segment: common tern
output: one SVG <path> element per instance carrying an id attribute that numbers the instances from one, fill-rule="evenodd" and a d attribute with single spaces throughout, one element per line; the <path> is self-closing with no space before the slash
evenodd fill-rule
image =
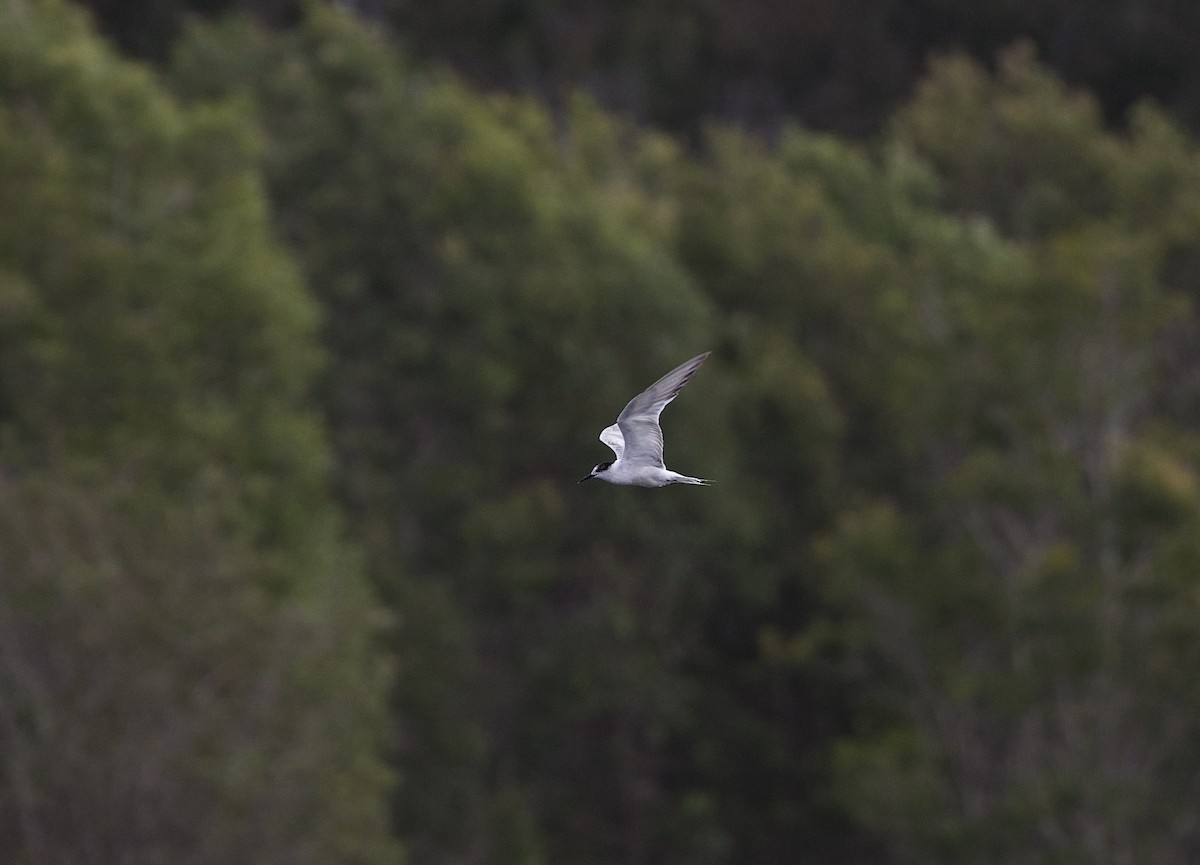
<path id="1" fill-rule="evenodd" d="M 706 485 L 711 481 L 680 474 L 666 468 L 663 461 L 663 438 L 659 417 L 664 407 L 673 400 L 695 372 L 710 355 L 706 352 L 675 368 L 629 402 L 617 418 L 617 422 L 602 431 L 598 439 L 614 451 L 616 460 L 599 463 L 579 483 L 596 477 L 613 484 L 658 487 L 676 483 Z"/>

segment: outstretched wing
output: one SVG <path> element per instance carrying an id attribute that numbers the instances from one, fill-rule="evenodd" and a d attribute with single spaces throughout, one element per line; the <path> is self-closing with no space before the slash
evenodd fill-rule
<path id="1" fill-rule="evenodd" d="M 600 441 L 613 450 L 617 459 L 621 459 L 625 448 L 625 442 L 621 430 L 617 424 L 613 424 L 603 430 L 599 437 Z"/>
<path id="2" fill-rule="evenodd" d="M 663 467 L 663 439 L 659 421 L 659 417 L 664 407 L 673 400 L 699 367 L 708 357 L 711 352 L 705 352 L 674 369 L 630 401 L 618 417 L 616 425 L 623 439 L 624 447 L 618 457 L 631 462 Z"/>

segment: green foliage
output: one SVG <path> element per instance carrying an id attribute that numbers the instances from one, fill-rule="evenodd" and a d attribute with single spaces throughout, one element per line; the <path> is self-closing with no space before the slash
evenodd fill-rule
<path id="1" fill-rule="evenodd" d="M 895 128 L 905 145 L 938 169 L 943 202 L 968 218 L 984 219 L 1016 244 L 1017 262 L 985 295 L 943 306 L 958 316 L 967 375 L 938 378 L 948 411 L 936 412 L 909 470 L 923 476 L 921 495 L 885 520 L 847 520 L 823 547 L 832 575 L 859 588 L 899 724 L 882 722 L 875 740 L 849 740 L 840 753 L 848 798 L 865 821 L 889 832 L 904 861 L 1108 861 L 1120 857 L 1182 863 L 1193 855 L 1197 837 L 1182 827 L 1193 780 L 1194 738 L 1192 697 L 1176 679 L 1187 658 L 1170 607 L 1193 597 L 1195 574 L 1169 551 L 1192 544 L 1199 516 L 1191 484 L 1192 445 L 1163 426 L 1178 387 L 1158 359 L 1173 352 L 1170 335 L 1195 329 L 1190 286 L 1177 280 L 1197 235 L 1183 226 L 1196 158 L 1165 119 L 1146 108 L 1137 115 L 1128 136 L 1104 132 L 1087 100 L 1069 92 L 1017 50 L 994 79 L 963 60 L 948 61 L 937 70 Z"/>
<path id="2" fill-rule="evenodd" d="M 995 78 L 960 60 L 942 64 L 875 153 L 792 128 L 769 150 L 733 130 L 713 130 L 703 161 L 577 101 L 554 122 L 529 101 L 487 98 L 406 65 L 345 19 L 317 9 L 297 31 L 274 38 L 240 22 L 194 31 L 176 58 L 175 87 L 195 98 L 245 97 L 262 120 L 268 185 L 282 225 L 325 309 L 324 335 L 332 360 L 322 399 L 338 450 L 340 490 L 378 586 L 397 614 L 398 826 L 417 861 L 442 862 L 473 849 L 505 861 L 785 861 L 804 856 L 871 859 L 878 845 L 900 860 L 1086 855 L 1043 829 L 1049 812 L 1069 838 L 1095 824 L 1120 827 L 1128 850 L 1178 855 L 1163 834 L 1183 788 L 1163 783 L 1144 807 L 1125 800 L 1186 750 L 1172 720 L 1136 736 L 1138 701 L 1155 702 L 1159 719 L 1187 717 L 1169 678 L 1131 679 L 1136 658 L 1168 656 L 1185 642 L 1157 604 L 1176 590 L 1195 517 L 1187 445 L 1149 423 L 1193 412 L 1191 386 L 1163 373 L 1189 361 L 1162 336 L 1192 332 L 1188 299 L 1194 155 L 1162 115 L 1143 109 L 1125 138 L 1103 132 L 1096 111 L 1016 50 Z M 638 385 L 707 342 L 718 355 L 667 418 L 691 435 L 672 437 L 672 462 L 703 461 L 722 482 L 720 497 L 573 495 L 563 483 L 594 457 L 578 451 L 578 430 L 598 428 Z M 1104 764 L 1104 747 L 1130 736 L 1145 756 L 1132 768 Z M 1056 759 L 1070 730 L 1087 740 Z"/>
<path id="3" fill-rule="evenodd" d="M 433 861 L 454 851 L 481 848 L 517 861 L 546 854 L 581 861 L 648 841 L 659 829 L 626 825 L 612 841 L 613 806 L 633 794 L 669 723 L 681 710 L 669 672 L 673 617 L 691 562 L 656 581 L 657 558 L 639 560 L 637 527 L 699 507 L 680 498 L 635 504 L 625 513 L 570 500 L 562 483 L 597 451 L 579 448 L 577 430 L 590 428 L 682 354 L 704 347 L 708 310 L 655 234 L 654 209 L 624 167 L 590 163 L 612 131 L 594 110 L 581 106 L 575 141 L 566 156 L 546 115 L 529 103 L 479 99 L 452 81 L 417 77 L 341 16 L 320 11 L 288 39 L 272 40 L 242 23 L 199 32 L 180 52 L 175 75 L 179 88 L 196 96 L 243 92 L 256 103 L 266 131 L 268 179 L 281 221 L 327 311 L 325 338 L 333 359 L 323 398 L 340 459 L 341 490 L 380 590 L 397 610 L 402 788 L 396 814 L 416 860 Z M 540 841 L 548 824 L 564 823 L 594 813 L 595 828 Z M 544 802 L 536 823 L 508 836 L 512 808 L 525 813 L 530 801 Z M 623 731 L 614 743 L 581 732 L 606 727 Z M 547 696 L 563 689 L 587 698 L 584 705 Z M 596 778 L 594 792 L 574 785 L 580 770 Z"/>
<path id="4" fill-rule="evenodd" d="M 371 648 L 374 608 L 354 558 L 339 539 L 337 517 L 325 488 L 329 459 L 318 418 L 306 405 L 319 354 L 312 335 L 317 316 L 286 253 L 271 237 L 254 136 L 243 113 L 224 105 L 182 110 L 139 67 L 117 60 L 65 3 L 6 4 L 0 12 L 0 202 L 13 217 L 0 224 L 0 279 L 5 337 L 0 347 L 0 560 L 4 640 L 0 655 L 3 857 L 11 861 L 252 862 L 366 862 L 392 859 L 381 806 L 387 779 L 377 754 L 382 742 L 379 663 Z"/>
<path id="5" fill-rule="evenodd" d="M 1195 287 L 1200 276 L 1200 150 L 1161 110 L 1139 106 L 1121 132 L 1106 129 L 1094 100 L 1067 87 L 1018 46 L 990 73 L 963 58 L 943 59 L 873 147 L 785 125 L 769 146 L 733 128 L 709 128 L 701 156 L 574 97 L 553 114 L 529 98 L 488 96 L 410 61 L 351 16 L 314 2 L 294 26 L 270 32 L 238 16 L 190 28 L 165 75 L 172 97 L 143 69 L 115 60 L 61 3 L 9 5 L 0 26 L 0 204 L 22 218 L 0 225 L 0 778 L 0 835 L 12 857 L 70 862 L 101 854 L 132 861 L 389 862 L 403 845 L 411 862 L 1194 862 L 1198 700 L 1195 560 L 1200 553 L 1200 386 Z M 576 487 L 572 481 L 608 452 L 592 437 L 639 387 L 704 347 L 714 356 L 664 416 L 671 465 L 717 478 L 711 490 Z M 390 766 L 384 767 L 379 634 L 392 662 Z M 60 833 L 64 813 L 94 818 Z M 391 834 L 380 810 L 390 784 Z"/>
<path id="6" fill-rule="evenodd" d="M 377 25 L 432 64 L 453 66 L 485 89 L 533 90 L 562 105 L 581 86 L 607 106 L 645 124 L 695 137 L 714 116 L 770 134 L 796 116 L 814 127 L 854 135 L 878 130 L 925 76 L 928 57 L 947 50 L 964 51 L 985 65 L 1017 37 L 1037 45 L 1048 67 L 1073 84 L 1094 92 L 1109 121 L 1119 120 L 1131 104 L 1149 95 L 1195 128 L 1200 80 L 1194 73 L 1192 36 L 1200 22 L 1193 4 L 1176 0 L 1107 0 L 1081 10 L 1069 0 L 920 0 L 841 3 L 828 0 L 670 0 L 594 0 L 586 4 L 549 0 L 409 2 L 405 0 L 345 0 L 340 4 Z M 294 23 L 309 0 L 80 0 L 124 51 L 163 62 L 190 15 L 212 17 L 237 8 L 271 27 Z"/>

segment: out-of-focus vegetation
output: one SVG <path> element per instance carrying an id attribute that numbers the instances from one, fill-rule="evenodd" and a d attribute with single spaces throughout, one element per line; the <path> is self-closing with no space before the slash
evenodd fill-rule
<path id="1" fill-rule="evenodd" d="M 1200 6 L 1190 0 L 952 0 L 482 0 L 337 0 L 337 4 L 383 27 L 419 57 L 454 67 L 485 88 L 536 92 L 552 102 L 584 87 L 612 110 L 678 134 L 697 135 L 706 120 L 715 118 L 774 134 L 791 117 L 811 127 L 853 135 L 879 131 L 924 75 L 930 53 L 965 52 L 987 65 L 1010 43 L 1023 38 L 1035 43 L 1044 63 L 1073 85 L 1096 93 L 1108 119 L 1118 122 L 1130 106 L 1148 96 L 1169 107 L 1190 129 L 1200 128 L 1200 81 L 1194 61 L 1200 48 Z M 295 24 L 309 0 L 79 0 L 95 12 L 104 31 L 135 56 L 163 60 L 189 15 L 211 16 L 237 8 L 273 25 Z"/>
<path id="2" fill-rule="evenodd" d="M 153 69 L 116 55 L 65 0 L 0 2 L 0 535 L 0 860 L 33 863 L 845 863 L 1191 863 L 1200 858 L 1200 692 L 1191 673 L 1200 657 L 1200 327 L 1200 148 L 1166 113 L 1142 105 L 1114 132 L 1091 97 L 1067 89 L 1023 47 L 1005 53 L 994 73 L 965 58 L 943 59 L 870 145 L 785 127 L 769 146 L 737 129 L 710 127 L 699 152 L 620 120 L 579 96 L 552 112 L 532 98 L 487 95 L 411 59 L 349 11 L 317 3 L 273 29 L 239 16 L 192 22 Z M 594 437 L 635 390 L 705 347 L 715 355 L 665 416 L 671 465 L 718 479 L 711 490 L 576 487 L 574 480 L 607 452 Z"/>
<path id="3" fill-rule="evenodd" d="M 321 352 L 316 327 L 320 313 L 272 223 L 252 118 L 231 103 L 183 108 L 143 68 L 119 59 L 86 29 L 80 12 L 59 2 L 0 4 L 0 436 L 0 858 L 7 862 L 318 863 L 385 860 L 393 848 L 382 800 L 391 783 L 382 759 L 385 658 L 376 649 L 383 622 L 328 488 L 329 452 L 313 387 Z"/>

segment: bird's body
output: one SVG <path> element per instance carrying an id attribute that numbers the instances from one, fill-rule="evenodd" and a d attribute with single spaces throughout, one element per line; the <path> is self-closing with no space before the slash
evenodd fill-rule
<path id="1" fill-rule="evenodd" d="M 600 433 L 600 440 L 614 451 L 616 459 L 596 466 L 591 473 L 580 481 L 597 478 L 616 484 L 649 487 L 660 487 L 676 483 L 703 485 L 710 481 L 677 473 L 665 467 L 663 460 L 663 439 L 659 419 L 662 410 L 678 393 L 709 355 L 705 352 L 674 369 L 629 402 L 614 423 Z"/>

